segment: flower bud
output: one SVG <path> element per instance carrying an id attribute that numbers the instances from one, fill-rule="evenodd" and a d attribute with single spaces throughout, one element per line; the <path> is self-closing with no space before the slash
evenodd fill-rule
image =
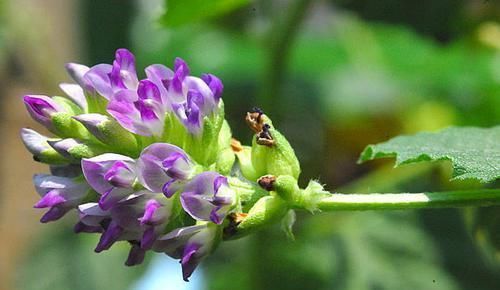
<path id="1" fill-rule="evenodd" d="M 54 114 L 63 111 L 63 107 L 47 96 L 39 95 L 25 95 L 24 98 L 24 102 L 29 113 L 33 119 L 47 128 L 53 132 L 54 128 L 51 119 Z"/>
<path id="2" fill-rule="evenodd" d="M 263 130 L 257 134 L 252 144 L 252 163 L 258 175 L 272 174 L 277 176 L 282 175 L 288 175 L 292 176 L 296 179 L 298 179 L 300 172 L 300 166 L 293 149 L 284 136 L 268 124 L 264 124 Z"/>
<path id="3" fill-rule="evenodd" d="M 87 159 L 83 159 L 81 163 L 84 176 L 91 187 L 98 192 L 101 196 L 99 200 L 99 205 L 103 210 L 107 210 L 115 206 L 118 202 L 134 192 L 133 186 L 135 182 L 137 173 L 135 161 L 129 157 L 112 153 L 108 153 Z"/>
<path id="4" fill-rule="evenodd" d="M 211 223 L 203 223 L 176 229 L 159 238 L 153 247 L 154 250 L 158 252 L 163 252 L 176 259 L 180 259 L 183 274 L 183 278 L 186 282 L 201 261 L 212 252 L 215 250 L 221 239 L 221 228 Z"/>
<path id="5" fill-rule="evenodd" d="M 60 83 L 62 84 L 59 84 L 60 89 L 67 95 L 67 99 L 71 100 L 74 103 L 82 110 L 85 111 L 87 110 L 87 103 L 83 89 L 78 85 L 76 84 Z"/>
<path id="6" fill-rule="evenodd" d="M 180 197 L 181 204 L 186 212 L 192 217 L 197 220 L 204 221 L 210 221 L 216 224 L 221 224 L 228 213 L 235 205 L 237 199 L 234 191 L 230 188 L 226 177 L 214 172 L 208 171 L 199 174 L 186 184 Z"/>
<path id="7" fill-rule="evenodd" d="M 264 196 L 257 201 L 247 214 L 241 221 L 242 222 L 231 223 L 228 227 L 233 229 L 225 229 L 225 239 L 235 239 L 252 233 L 280 221 L 287 213 L 289 209 L 286 202 L 278 196 Z"/>
<path id="8" fill-rule="evenodd" d="M 74 208 L 86 197 L 90 190 L 90 189 L 87 183 L 70 178 L 41 174 L 37 174 L 33 178 L 36 190 L 42 198 L 33 206 L 36 208 L 50 208 L 44 215 L 41 220 L 43 223 L 56 220 L 62 217 L 65 213 Z"/>
<path id="9" fill-rule="evenodd" d="M 222 101 L 220 101 L 217 112 L 203 118 L 201 136 L 192 135 L 188 136 L 185 146 L 188 153 L 192 156 L 194 160 L 203 165 L 210 165 L 216 162 L 217 156 L 220 150 L 219 145 L 219 135 L 223 126 L 224 120 L 224 106 Z"/>
<path id="10" fill-rule="evenodd" d="M 228 123 L 224 119 L 218 138 L 218 148 L 219 150 L 216 161 L 216 171 L 226 175 L 230 173 L 234 163 L 235 159 L 235 153 L 232 148 L 236 141 L 236 140 L 233 141 L 231 137 L 232 135 L 231 130 Z"/>
<path id="11" fill-rule="evenodd" d="M 92 94 L 96 93 L 95 92 L 94 88 L 89 80 L 84 77 L 87 72 L 89 71 L 89 67 L 80 64 L 74 63 L 67 63 L 65 66 L 68 73 L 77 84 L 86 91 Z"/>
<path id="12" fill-rule="evenodd" d="M 248 167 L 248 153 L 244 153 L 238 154 L 238 158 L 243 165 L 243 172 L 252 177 L 265 175 L 269 174 L 277 176 L 282 175 L 289 175 L 298 180 L 300 172 L 300 166 L 294 151 L 284 136 L 272 126 L 272 122 L 259 108 L 254 108 L 252 111 L 247 113 L 246 120 L 249 126 L 256 134 L 252 143 L 251 156 L 251 162 L 255 175 Z"/>
<path id="13" fill-rule="evenodd" d="M 69 160 L 78 161 L 83 158 L 89 158 L 103 153 L 107 150 L 101 146 L 97 144 L 88 143 L 84 143 L 76 139 L 68 138 L 69 139 L 56 140 L 48 141 L 48 144 L 53 148 L 60 154 Z"/>
<path id="14" fill-rule="evenodd" d="M 96 140 L 90 133 L 83 125 L 73 118 L 73 114 L 65 112 L 57 112 L 59 113 L 54 113 L 51 117 L 52 124 L 54 128 L 54 133 L 61 137 L 68 138 L 75 138 L 83 140 Z"/>
<path id="15" fill-rule="evenodd" d="M 238 162 L 239 168 L 243 176 L 247 179 L 252 181 L 256 181 L 261 175 L 258 174 L 255 169 L 252 163 L 252 148 L 248 146 L 244 146 L 234 147 L 233 145 L 233 150 L 235 150 L 235 153 L 238 159 Z"/>
<path id="16" fill-rule="evenodd" d="M 235 155 L 232 149 L 230 148 L 224 148 L 218 155 L 216 161 L 216 165 L 215 167 L 216 171 L 221 173 L 222 174 L 226 175 L 230 174 L 232 168 L 235 160 Z"/>
<path id="17" fill-rule="evenodd" d="M 128 131 L 121 126 L 113 119 L 105 115 L 95 114 L 84 114 L 72 117 L 85 126 L 89 131 L 94 136 L 100 141 L 108 145 L 113 148 L 115 152 L 121 153 L 134 156 L 137 155 L 139 150 L 136 138 Z"/>
<path id="18" fill-rule="evenodd" d="M 25 146 L 29 152 L 33 154 L 33 158 L 37 161 L 50 164 L 67 164 L 68 160 L 66 159 L 49 145 L 47 142 L 50 139 L 47 137 L 42 135 L 31 129 L 23 128 L 21 131 L 21 138 Z"/>

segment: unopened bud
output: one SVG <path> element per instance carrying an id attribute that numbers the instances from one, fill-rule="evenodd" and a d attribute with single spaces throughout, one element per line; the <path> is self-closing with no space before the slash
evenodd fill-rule
<path id="1" fill-rule="evenodd" d="M 286 202 L 278 196 L 264 196 L 258 200 L 245 217 L 236 225 L 234 223 L 229 225 L 234 227 L 225 230 L 226 234 L 225 239 L 232 239 L 241 237 L 252 233 L 275 223 L 280 221 L 285 216 L 289 209 Z"/>
<path id="2" fill-rule="evenodd" d="M 99 114 L 81 114 L 83 115 L 74 116 L 73 118 L 85 126 L 91 134 L 97 138 L 98 140 L 111 147 L 117 152 L 129 155 L 137 155 L 139 150 L 137 141 L 133 134 L 126 130 L 117 122 L 113 119 L 107 116 Z"/>
<path id="3" fill-rule="evenodd" d="M 23 128 L 21 131 L 21 138 L 25 146 L 29 152 L 33 154 L 33 158 L 37 161 L 50 164 L 67 164 L 69 160 L 67 160 L 49 145 L 47 142 L 50 139 L 47 137 L 42 135 L 31 129 Z"/>
<path id="4" fill-rule="evenodd" d="M 56 141 L 48 141 L 49 145 L 53 148 L 60 154 L 66 158 L 72 160 L 76 161 L 85 158 L 89 158 L 103 153 L 106 151 L 101 145 L 95 144 L 90 144 L 84 143 L 76 139 L 70 138 Z"/>
<path id="5" fill-rule="evenodd" d="M 300 173 L 300 166 L 293 149 L 284 136 L 272 126 L 271 120 L 260 112 L 254 113 L 246 116 L 253 116 L 260 113 L 260 117 L 257 116 L 256 123 L 249 123 L 252 130 L 260 129 L 252 143 L 252 149 L 251 156 L 252 164 L 256 174 L 259 176 L 270 174 L 277 176 L 282 175 L 289 175 L 297 179 Z"/>

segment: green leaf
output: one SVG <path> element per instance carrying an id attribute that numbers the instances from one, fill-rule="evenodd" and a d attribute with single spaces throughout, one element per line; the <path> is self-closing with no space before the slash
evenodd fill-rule
<path id="1" fill-rule="evenodd" d="M 500 178 L 500 126 L 489 128 L 461 127 L 451 127 L 435 133 L 422 132 L 412 136 L 398 136 L 386 142 L 367 146 L 360 156 L 359 162 L 380 158 L 389 157 L 396 157 L 396 166 L 404 164 L 426 161 L 451 160 L 453 167 L 453 179 L 477 179 L 483 182 L 489 182 Z"/>
<path id="2" fill-rule="evenodd" d="M 163 14 L 160 19 L 161 23 L 167 26 L 176 26 L 208 19 L 231 11 L 241 7 L 249 3 L 251 0 L 215 0 L 211 1 L 203 0 L 166 0 L 166 13 Z"/>

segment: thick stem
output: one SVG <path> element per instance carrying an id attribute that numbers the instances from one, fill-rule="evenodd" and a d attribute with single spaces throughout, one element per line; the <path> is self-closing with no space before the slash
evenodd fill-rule
<path id="1" fill-rule="evenodd" d="M 442 192 L 408 193 L 386 193 L 382 194 L 378 193 L 366 194 L 348 194 L 334 193 L 317 201 L 317 208 L 322 211 L 357 210 L 392 210 L 422 208 L 443 208 L 473 206 L 480 207 L 485 206 L 500 205 L 500 189 L 482 189 L 480 190 L 454 191 Z"/>

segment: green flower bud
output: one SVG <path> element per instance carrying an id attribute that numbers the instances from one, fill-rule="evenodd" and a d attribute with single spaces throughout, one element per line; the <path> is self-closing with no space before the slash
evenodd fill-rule
<path id="1" fill-rule="evenodd" d="M 67 164 L 68 160 L 66 159 L 54 149 L 47 143 L 50 139 L 47 137 L 42 135 L 31 129 L 23 128 L 21 131 L 21 137 L 23 142 L 25 146 L 33 155 L 34 160 L 45 163 L 50 164 Z"/>
<path id="2" fill-rule="evenodd" d="M 218 111 L 209 116 L 204 118 L 203 125 L 203 130 L 201 136 L 190 134 L 188 134 L 183 147 L 190 155 L 195 160 L 199 163 L 206 166 L 210 165 L 216 162 L 218 153 L 220 152 L 219 143 L 220 134 L 224 123 L 224 105 L 222 101 L 220 101 Z"/>
<path id="3" fill-rule="evenodd" d="M 268 192 L 263 189 L 255 183 L 251 183 L 240 179 L 235 177 L 228 177 L 228 182 L 231 188 L 235 191 L 241 206 L 241 209 L 236 209 L 236 211 L 240 211 L 247 212 L 260 198 L 269 194 Z"/>
<path id="4" fill-rule="evenodd" d="M 229 175 L 233 166 L 236 157 L 232 147 L 233 142 L 231 137 L 232 135 L 229 125 L 226 120 L 224 120 L 219 134 L 218 143 L 219 152 L 217 156 L 216 163 L 216 171 L 217 171 L 224 175 Z"/>
<path id="5" fill-rule="evenodd" d="M 252 152 L 251 154 L 252 164 L 258 176 L 269 174 L 278 176 L 281 175 L 291 175 L 297 180 L 300 174 L 300 166 L 293 149 L 285 137 L 270 125 L 266 122 L 259 133 L 258 132 L 252 143 Z"/>
<path id="6" fill-rule="evenodd" d="M 281 175 L 276 178 L 272 185 L 273 189 L 272 190 L 276 192 L 280 197 L 292 204 L 298 199 L 300 198 L 301 191 L 299 187 L 295 178 L 289 175 Z"/>
<path id="7" fill-rule="evenodd" d="M 216 160 L 216 164 L 215 168 L 217 172 L 221 173 L 223 175 L 229 175 L 233 166 L 235 159 L 235 155 L 232 149 L 230 148 L 226 148 L 221 151 L 218 155 Z"/>
<path id="8" fill-rule="evenodd" d="M 96 156 L 106 152 L 105 148 L 98 144 L 88 143 L 84 143 L 78 140 L 71 138 L 66 139 L 52 141 L 48 141 L 48 144 L 61 155 L 70 160 L 79 162 L 82 158 L 88 158 Z"/>
<path id="9" fill-rule="evenodd" d="M 243 176 L 249 180 L 254 181 L 256 181 L 261 175 L 258 174 L 255 169 L 252 163 L 252 148 L 248 146 L 241 146 L 241 143 L 238 147 L 234 148 L 233 149 L 238 159 L 238 162 L 240 170 Z"/>
<path id="10" fill-rule="evenodd" d="M 72 114 L 72 115 L 76 114 L 80 114 L 84 112 L 83 111 L 81 107 L 80 107 L 72 101 L 66 98 L 58 96 L 55 96 L 51 98 L 53 100 L 63 107 L 67 112 Z"/>
<path id="11" fill-rule="evenodd" d="M 113 119 L 105 115 L 97 114 L 81 114 L 83 115 L 74 116 L 73 118 L 82 124 L 100 141 L 112 148 L 116 152 L 131 156 L 138 156 L 140 150 L 138 146 L 137 140 L 133 134 L 126 130 L 117 122 Z"/>
<path id="12" fill-rule="evenodd" d="M 246 215 L 242 215 L 241 222 L 239 219 L 235 219 L 225 230 L 225 239 L 236 239 L 247 235 L 280 221 L 287 213 L 289 209 L 286 202 L 278 196 L 264 196 L 258 200 Z"/>
<path id="13" fill-rule="evenodd" d="M 73 118 L 73 114 L 65 112 L 56 112 L 51 117 L 51 121 L 57 135 L 63 137 L 72 138 L 76 138 L 84 140 L 95 139 L 85 127 L 80 123 Z"/>

